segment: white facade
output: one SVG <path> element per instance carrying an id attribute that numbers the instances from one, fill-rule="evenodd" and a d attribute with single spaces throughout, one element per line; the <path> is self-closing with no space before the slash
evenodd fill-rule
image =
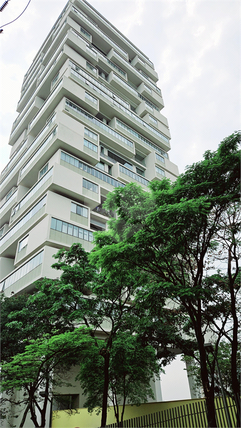
<path id="1" fill-rule="evenodd" d="M 160 180 L 165 176 L 174 181 L 178 174 L 177 166 L 170 161 L 168 153 L 170 149 L 170 134 L 167 120 L 160 112 L 164 106 L 161 91 L 156 85 L 158 77 L 153 65 L 149 59 L 84 0 L 70 0 L 46 39 L 24 77 L 20 99 L 17 108 L 19 114 L 13 125 L 9 141 L 12 148 L 9 161 L 1 175 L 0 230 L 0 287 L 6 296 L 32 290 L 33 282 L 43 277 L 56 278 L 60 273 L 51 268 L 53 261 L 52 257 L 61 247 L 69 248 L 74 242 L 80 242 L 87 251 L 92 249 L 93 230 L 105 230 L 108 218 L 101 206 L 108 192 L 133 180 L 145 188 L 150 180 Z"/>

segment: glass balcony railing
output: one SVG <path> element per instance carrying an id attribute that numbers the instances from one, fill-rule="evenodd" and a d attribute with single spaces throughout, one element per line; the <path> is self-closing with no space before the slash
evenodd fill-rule
<path id="1" fill-rule="evenodd" d="M 122 54 L 124 58 L 121 57 L 121 59 L 126 59 L 124 60 L 128 61 L 128 56 L 126 52 L 103 32 L 103 31 L 99 29 L 95 23 L 88 17 L 78 9 L 74 6 L 73 5 L 72 10 L 77 14 L 85 21 L 90 25 L 92 26 L 94 30 L 98 32 L 102 38 L 103 38 L 110 43 L 110 46 L 115 48 L 116 49 Z M 161 94 L 161 90 L 153 83 L 147 77 L 134 67 L 128 62 L 129 65 L 138 73 L 142 76 L 142 79 L 145 79 L 151 86 L 154 90 L 160 94 Z M 145 58 L 146 62 L 148 62 L 151 67 L 153 68 L 153 63 L 147 58 Z M 119 34 L 117 35 L 120 37 L 127 43 L 127 40 L 123 39 L 125 38 Z M 126 73 L 122 70 L 121 69 L 122 73 Z M 128 44 L 130 44 L 129 41 Z"/>
<path id="2" fill-rule="evenodd" d="M 122 105 L 127 108 L 129 108 L 129 104 L 126 102 L 113 92 L 108 89 L 107 88 L 107 87 L 102 84 L 101 84 L 87 73 L 81 69 L 72 62 L 70 62 L 71 68 L 71 73 L 85 83 L 90 87 L 101 95 L 107 98 L 113 102 L 114 100 L 121 104 Z"/>
<path id="3" fill-rule="evenodd" d="M 40 109 L 29 124 L 29 130 L 31 129 L 39 117 L 40 114 L 42 114 L 43 109 L 46 108 L 46 107 L 54 97 L 57 91 L 62 83 L 63 79 L 61 79 L 57 85 L 56 85 L 47 98 L 44 103 L 41 107 Z"/>
<path id="4" fill-rule="evenodd" d="M 71 101 L 67 99 L 66 100 L 66 110 L 70 109 L 77 113 L 81 116 L 83 117 L 91 123 L 107 133 L 112 136 L 119 140 L 123 143 L 132 148 L 134 147 L 133 142 L 122 136 L 122 135 L 115 131 L 107 125 L 100 121 L 76 104 Z"/>
<path id="5" fill-rule="evenodd" d="M 11 217 L 13 217 L 29 200 L 46 182 L 53 174 L 53 167 L 36 183 L 22 199 L 14 208 L 12 212 Z"/>
<path id="6" fill-rule="evenodd" d="M 10 204 L 16 195 L 17 189 L 16 189 L 11 195 L 8 199 L 7 198 L 1 206 L 0 209 L 0 215 L 6 207 Z"/>
<path id="7" fill-rule="evenodd" d="M 40 152 L 42 152 L 42 151 L 53 138 L 56 134 L 57 130 L 58 127 L 56 126 L 51 133 L 45 140 L 34 154 L 23 167 L 20 171 L 20 177 L 24 173 L 33 161 L 35 161 Z"/>
<path id="8" fill-rule="evenodd" d="M 159 112 L 161 110 L 158 107 L 145 97 L 142 95 L 138 93 L 138 97 L 142 99 L 147 105 L 148 106 L 152 109 L 154 109 Z"/>
<path id="9" fill-rule="evenodd" d="M 169 158 L 168 157 L 167 153 L 150 141 L 133 129 L 124 123 L 117 119 L 117 125 L 124 129 L 128 132 L 130 133 L 156 151 L 160 153 L 167 158 Z M 169 140 L 167 139 L 168 144 L 169 144 Z"/>
<path id="10" fill-rule="evenodd" d="M 47 196 L 46 195 L 23 217 L 9 230 L 7 232 L 1 239 L 0 242 L 0 246 L 1 246 L 14 235 L 16 234 L 18 230 L 26 224 L 35 214 L 41 210 L 41 209 L 46 203 Z"/>
<path id="11" fill-rule="evenodd" d="M 101 171 L 96 168 L 90 166 L 82 161 L 81 161 L 75 157 L 64 152 L 61 152 L 61 160 L 62 160 L 71 165 L 76 167 L 77 168 L 86 172 L 90 175 L 99 179 L 102 181 L 111 185 L 114 187 L 124 187 L 124 184 L 105 173 Z"/>
<path id="12" fill-rule="evenodd" d="M 24 160 L 27 159 L 29 152 L 29 150 L 36 146 L 43 136 L 48 128 L 49 128 L 54 121 L 56 116 L 56 114 L 54 114 L 49 120 L 48 122 L 31 144 L 27 149 L 23 155 L 21 159 L 21 163 L 23 163 Z M 19 161 L 9 172 L 3 179 L 1 183 L 1 184 L 15 171 L 19 169 Z"/>
<path id="13" fill-rule="evenodd" d="M 74 6 L 73 5 L 72 10 L 78 15 L 94 29 L 98 34 L 110 44 L 110 46 L 115 46 L 115 48 L 121 52 L 123 56 L 127 59 L 128 57 L 127 53 L 104 33 L 100 28 L 98 28 L 96 24 L 88 17 L 78 9 Z"/>
<path id="14" fill-rule="evenodd" d="M 33 101 L 29 107 L 25 111 L 21 112 L 19 116 L 23 116 L 22 117 L 18 123 L 18 121 L 20 117 L 17 118 L 14 123 L 13 126 L 14 127 L 11 133 L 10 137 L 10 139 L 19 127 L 21 123 L 22 124 L 23 121 L 26 120 L 26 117 L 28 113 L 32 108 L 34 104 L 35 101 Z"/>
<path id="15" fill-rule="evenodd" d="M 86 241 L 93 242 L 93 232 L 63 221 L 55 218 L 51 218 L 51 229 L 61 233 L 67 234 L 74 237 L 81 239 Z"/>
<path id="16" fill-rule="evenodd" d="M 36 255 L 6 278 L 0 283 L 0 289 L 2 292 L 15 283 L 20 279 L 24 277 L 38 266 L 42 264 L 43 260 L 44 249 L 41 252 Z"/>
<path id="17" fill-rule="evenodd" d="M 18 156 L 19 156 L 25 147 L 27 140 L 25 140 L 14 154 L 4 169 L 3 169 L 1 174 L 2 176 L 6 174 L 9 169 L 11 168 L 12 164 L 16 161 L 17 157 Z"/>
<path id="18" fill-rule="evenodd" d="M 133 172 L 121 165 L 119 165 L 119 168 L 120 172 L 137 181 L 146 186 L 148 186 L 149 183 L 150 182 L 141 176 Z"/>
<path id="19" fill-rule="evenodd" d="M 86 15 L 82 13 L 75 7 L 73 7 L 74 12 L 76 13 L 84 19 L 87 21 L 85 22 L 91 23 L 95 28 L 99 30 L 100 35 L 106 37 L 106 41 L 107 40 L 111 43 L 112 47 L 113 45 L 117 46 L 118 50 L 122 52 L 123 56 L 128 60 L 128 58 L 127 54 L 123 49 L 107 36 L 97 27 L 95 22 L 91 20 L 92 19 L 86 16 Z M 110 27 L 114 34 L 115 34 L 126 44 L 132 49 L 134 47 L 128 39 L 127 39 L 113 27 Z M 145 62 L 149 64 L 151 68 L 155 68 L 153 64 L 143 53 L 138 50 L 138 55 L 142 55 L 144 59 L 144 63 Z M 105 24 L 107 23 L 104 20 Z"/>

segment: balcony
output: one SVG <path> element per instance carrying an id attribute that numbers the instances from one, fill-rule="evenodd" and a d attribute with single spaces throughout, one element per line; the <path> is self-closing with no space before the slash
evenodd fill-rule
<path id="1" fill-rule="evenodd" d="M 108 51 L 113 45 L 117 51 L 128 61 L 128 56 L 127 52 L 126 52 L 103 32 L 95 23 L 95 22 L 90 19 L 87 15 L 75 6 L 72 6 L 72 11 L 71 9 L 70 16 L 74 18 L 76 21 L 76 17 L 79 17 L 81 25 L 83 22 L 84 23 L 88 26 L 86 27 L 92 34 L 93 39 L 94 39 L 96 35 L 99 40 L 99 36 L 102 41 L 103 47 Z"/>
<path id="2" fill-rule="evenodd" d="M 144 133 L 144 132 L 140 133 L 138 132 L 134 129 L 118 119 L 116 119 L 116 124 L 117 128 L 121 129 L 125 134 L 130 134 L 136 143 L 136 147 L 138 144 L 138 149 L 144 149 L 146 145 L 149 149 L 149 150 L 146 151 L 146 154 L 150 153 L 150 149 L 153 150 L 153 149 L 157 151 L 158 152 L 163 153 L 163 150 L 167 152 L 170 148 L 170 146 L 169 139 L 158 131 L 157 132 L 154 128 L 147 124 L 145 126 L 148 131 L 151 127 L 152 136 L 153 134 L 152 140 L 158 144 L 155 144 L 143 135 Z M 149 132 L 145 132 L 145 134 L 149 137 Z M 143 145 L 144 142 L 144 147 Z"/>
<path id="3" fill-rule="evenodd" d="M 114 164 L 112 168 L 112 172 L 113 176 L 125 182 L 126 183 L 135 182 L 140 185 L 145 187 L 148 186 L 149 182 L 148 180 L 139 174 L 136 173 L 122 165 L 117 162 L 117 163 Z"/>
<path id="4" fill-rule="evenodd" d="M 103 189 L 105 189 L 106 193 L 113 190 L 113 188 L 118 187 L 124 187 L 124 184 L 122 182 L 106 173 L 83 162 L 77 158 L 65 152 L 61 152 L 61 165 L 62 165 L 80 175 L 84 178 L 99 185 Z M 90 194 L 90 190 L 86 189 L 83 193 L 79 187 L 78 195 L 83 195 L 88 202 L 86 205 L 90 206 L 93 210 L 100 202 L 100 195 L 92 191 Z M 77 180 L 80 182 L 77 177 L 71 175 L 70 179 L 70 183 L 73 183 L 73 180 Z"/>
<path id="5" fill-rule="evenodd" d="M 44 102 L 45 101 L 41 98 L 36 96 L 27 109 L 24 110 L 18 117 L 15 121 L 13 125 L 12 130 L 10 137 L 9 144 L 12 145 L 16 142 L 19 137 L 27 127 L 29 122 L 36 114 L 41 108 Z"/>
<path id="6" fill-rule="evenodd" d="M 55 242 L 55 245 L 62 247 L 65 246 L 69 247 L 75 243 L 81 243 L 87 251 L 91 251 L 93 248 L 93 232 L 89 230 L 53 217 L 51 219 L 51 223 L 49 236 L 49 240 Z"/>
<path id="7" fill-rule="evenodd" d="M 6 232 L 0 240 L 0 244 L 2 256 L 15 256 L 15 253 L 17 245 L 17 240 L 22 236 L 36 223 L 45 215 L 46 196 L 45 196 L 33 207 L 12 227 Z"/>
<path id="8" fill-rule="evenodd" d="M 132 60 L 131 63 L 131 65 L 140 71 L 141 70 L 145 73 L 155 82 L 157 82 L 158 78 L 156 71 L 145 61 L 138 56 L 137 54 Z"/>
<path id="9" fill-rule="evenodd" d="M 15 189 L 9 198 L 2 201 L 0 202 L 2 203 L 0 209 L 0 219 L 1 217 L 0 225 L 2 225 L 7 222 L 9 222 L 10 213 L 12 208 L 13 207 L 17 200 L 17 190 L 19 189 Z"/>
<path id="10" fill-rule="evenodd" d="M 26 203 L 28 208 L 31 204 L 41 196 L 48 188 L 51 181 L 51 178 L 53 174 L 53 168 L 51 168 L 24 196 L 17 205 L 15 205 L 12 211 L 11 215 L 10 222 L 16 221 L 23 213 L 26 208 Z"/>
<path id="11" fill-rule="evenodd" d="M 0 290 L 3 291 L 7 295 L 11 295 L 12 290 L 16 294 L 24 288 L 26 292 L 26 285 L 36 280 L 41 272 L 43 260 L 43 250 L 33 257 L 27 262 L 17 269 L 12 273 L 5 278 L 0 284 Z"/>
<path id="12" fill-rule="evenodd" d="M 117 145 L 118 150 L 127 156 L 132 157 L 134 154 L 134 143 L 130 140 L 119 133 L 103 122 L 91 115 L 85 110 L 78 105 L 67 99 L 66 100 L 65 107 L 65 111 L 66 111 L 78 118 L 88 126 L 88 124 L 100 134 L 100 137 L 103 142 L 107 142 L 110 146 Z"/>
<path id="13" fill-rule="evenodd" d="M 163 98 L 162 97 L 161 92 L 157 92 L 153 86 L 148 80 L 147 82 L 143 82 L 139 85 L 137 89 L 140 94 L 145 97 L 146 97 L 157 106 L 161 110 L 164 106 Z"/>

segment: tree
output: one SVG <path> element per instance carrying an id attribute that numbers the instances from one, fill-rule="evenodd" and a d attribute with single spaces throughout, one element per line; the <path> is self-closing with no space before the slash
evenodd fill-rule
<path id="1" fill-rule="evenodd" d="M 116 415 L 118 423 L 123 421 L 126 400 L 130 400 L 134 403 L 138 402 L 140 395 L 146 398 L 150 392 L 150 381 L 153 376 L 153 372 L 158 373 L 158 366 L 155 359 L 147 359 L 145 364 L 146 372 L 146 377 L 142 376 L 142 393 L 138 388 L 138 377 L 132 374 L 139 369 L 137 360 L 128 358 L 132 362 L 121 371 L 119 366 L 114 364 L 114 360 L 117 356 L 116 350 L 117 344 L 122 344 L 122 353 L 127 356 L 128 352 L 127 344 L 134 333 L 138 339 L 138 326 L 140 313 L 131 304 L 131 299 L 137 285 L 142 286 L 146 279 L 146 274 L 141 275 L 138 271 L 138 277 L 135 271 L 129 272 L 120 268 L 118 261 L 113 265 L 111 271 L 102 270 L 97 276 L 96 272 L 97 266 L 88 264 L 87 255 L 80 245 L 75 244 L 68 250 L 62 250 L 54 257 L 59 260 L 52 266 L 63 271 L 60 280 L 65 286 L 72 287 L 76 290 L 88 291 L 88 294 L 93 293 L 90 299 L 83 295 L 78 299 L 78 309 L 73 311 L 71 317 L 76 320 L 84 322 L 86 326 L 91 328 L 95 344 L 87 352 L 81 362 L 79 379 L 87 397 L 86 405 L 91 412 L 94 407 L 100 407 L 102 412 L 101 421 L 101 427 L 106 425 L 108 397 L 115 405 Z M 85 268 L 88 266 L 87 272 L 91 272 L 89 286 L 86 287 L 86 275 L 82 275 L 82 260 L 85 260 Z M 123 401 L 123 409 L 120 422 L 118 408 L 120 397 Z M 143 355 L 148 352 L 146 346 L 142 346 Z M 134 349 L 137 353 L 137 346 L 141 345 L 136 342 Z M 98 342 L 97 337 L 102 334 L 102 340 Z M 123 388 L 123 381 L 127 387 Z M 132 352 L 134 343 L 132 341 Z M 125 335 L 125 340 L 121 339 Z"/>
<path id="2" fill-rule="evenodd" d="M 23 427 L 28 410 L 31 415 L 31 419 L 35 427 L 46 427 L 46 411 L 50 392 L 54 387 L 64 385 L 63 374 L 73 365 L 79 362 L 81 353 L 91 343 L 92 339 L 87 328 L 80 327 L 71 332 L 67 332 L 52 336 L 46 335 L 39 339 L 31 340 L 25 348 L 24 352 L 16 354 L 11 361 L 4 363 L 1 368 L 2 383 L 1 390 L 6 394 L 11 396 L 15 390 L 21 390 L 23 394 L 23 399 L 16 404 L 23 404 L 26 406 L 20 426 Z M 40 422 L 38 416 L 38 412 L 40 416 Z"/>
<path id="3" fill-rule="evenodd" d="M 94 255 L 105 269 L 110 269 L 115 260 L 125 263 L 129 263 L 129 269 L 135 267 L 150 273 L 157 279 L 152 288 L 146 287 L 148 298 L 154 303 L 161 289 L 167 299 L 171 299 L 176 303 L 179 310 L 188 317 L 196 339 L 200 360 L 200 370 L 203 388 L 206 399 L 208 422 L 210 427 L 216 427 L 214 400 L 214 385 L 208 376 L 207 358 L 205 346 L 206 326 L 204 312 L 204 304 L 210 297 L 212 293 L 204 280 L 206 272 L 206 264 L 217 248 L 220 233 L 223 229 L 223 219 L 227 216 L 231 205 L 237 205 L 239 198 L 239 185 L 240 171 L 238 145 L 240 136 L 238 132 L 223 140 L 216 152 L 206 152 L 202 161 L 187 168 L 185 173 L 180 176 L 173 185 L 165 179 L 161 182 L 155 181 L 150 184 L 150 193 L 146 193 L 136 186 L 132 184 L 120 189 L 116 189 L 107 197 L 106 209 L 116 210 L 118 218 L 110 223 L 111 230 L 104 236 L 98 235 Z M 233 320 L 232 330 L 235 339 L 237 330 L 236 308 L 238 303 L 235 299 L 234 286 L 236 274 L 232 275 L 230 261 L 228 270 L 229 274 L 230 306 L 228 318 Z M 235 222 L 231 233 L 238 233 L 239 223 Z M 234 257 L 235 249 L 232 242 L 229 251 Z M 233 375 L 238 386 L 237 369 Z M 236 357 L 236 344 L 233 348 L 234 359 Z M 145 198 L 145 210 L 141 209 L 142 205 Z"/>
<path id="4" fill-rule="evenodd" d="M 105 383 L 105 378 L 103 374 L 105 367 L 105 360 L 102 359 L 105 352 L 108 356 L 108 399 L 113 405 L 116 419 L 118 426 L 123 426 L 123 421 L 126 403 L 138 405 L 147 401 L 148 397 L 154 398 L 150 382 L 155 375 L 159 376 L 159 366 L 157 362 L 154 348 L 149 345 L 144 346 L 137 335 L 130 335 L 128 331 L 117 334 L 113 340 L 110 350 L 105 347 L 102 342 L 102 348 L 89 349 L 89 353 L 85 354 L 85 358 L 80 367 L 79 379 L 87 397 L 86 406 L 91 410 L 96 407 L 102 408 L 103 398 L 103 391 Z M 102 418 L 102 426 L 104 426 L 103 416 Z M 120 406 L 122 406 L 122 410 L 120 413 Z"/>
<path id="5" fill-rule="evenodd" d="M 231 344 L 222 340 L 219 344 L 217 350 L 217 354 L 215 357 L 215 351 L 208 354 L 208 370 L 210 381 L 211 383 L 211 378 L 214 378 L 214 384 L 215 386 L 214 391 L 216 396 L 220 396 L 222 393 L 222 388 L 220 383 L 220 379 L 217 368 L 217 364 L 218 364 L 221 376 L 222 384 L 226 395 L 233 398 L 232 375 L 232 362 L 230 357 L 232 350 Z M 192 357 L 184 356 L 183 358 L 188 364 L 188 371 L 192 376 L 194 380 L 197 391 L 199 391 L 202 386 L 202 383 L 200 373 L 200 364 L 198 352 L 195 352 L 194 358 Z M 241 374 L 240 367 L 239 365 L 237 373 L 239 378 Z M 240 361 L 240 349 L 237 354 L 237 360 Z"/>
<path id="6" fill-rule="evenodd" d="M 8 298 L 3 295 L 1 297 L 1 357 L 3 366 L 8 367 L 4 364 L 12 362 L 12 357 L 19 358 L 26 352 L 26 347 L 31 344 L 32 348 L 34 343 L 42 340 L 45 344 L 46 335 L 50 338 L 56 335 L 74 331 L 76 326 L 76 321 L 80 305 L 82 303 L 82 313 L 84 310 L 83 292 L 76 290 L 73 286 L 56 281 L 44 279 L 36 283 L 36 292 L 32 295 L 21 295 Z M 29 385 L 28 390 L 25 384 L 26 396 L 16 401 L 15 397 L 10 390 L 1 398 L 2 408 L 2 417 L 5 418 L 5 413 L 9 411 L 8 407 L 4 409 L 4 405 L 10 404 L 19 410 L 23 405 L 25 408 L 21 424 L 24 424 L 27 414 L 30 410 L 29 402 L 33 403 L 30 392 L 33 390 L 33 386 Z M 49 376 L 48 371 L 41 371 L 41 382 L 43 382 L 44 375 Z M 81 263 L 82 271 L 79 267 L 79 276 L 85 268 L 85 264 Z M 42 420 L 45 416 L 46 408 L 42 408 Z M 42 405 L 43 399 L 34 392 L 35 396 L 38 398 Z M 5 381 L 9 371 L 5 371 Z M 75 316 L 72 316 L 73 311 L 76 311 Z M 88 273 L 84 276 L 88 280 Z M 50 392 L 49 386 L 46 391 Z M 95 269 L 91 268 L 94 273 Z M 37 379 L 35 384 L 38 385 Z M 46 395 L 46 403 L 48 398 Z M 81 357 L 79 354 L 79 361 Z"/>
<path id="7" fill-rule="evenodd" d="M 102 413 L 101 418 L 101 427 L 106 425 L 108 399 L 113 403 L 117 422 L 122 424 L 126 402 L 137 404 L 144 400 L 151 394 L 150 381 L 160 369 L 161 364 L 165 364 L 175 357 L 168 348 L 184 341 L 180 336 L 178 326 L 170 323 L 170 311 L 165 308 L 165 299 L 159 299 L 159 319 L 155 318 L 151 310 L 139 301 L 137 305 L 133 304 L 134 296 L 155 280 L 151 275 L 134 268 L 129 269 L 129 263 L 125 265 L 117 260 L 113 261 L 111 268 L 106 269 L 101 264 L 101 260 L 97 260 L 88 267 L 88 272 L 94 269 L 94 275 L 86 288 L 85 277 L 80 271 L 81 265 L 79 257 L 87 262 L 80 245 L 75 244 L 68 250 L 62 250 L 54 257 L 59 260 L 53 265 L 58 269 L 62 269 L 64 273 L 60 280 L 64 287 L 68 287 L 76 293 L 76 289 L 88 290 L 88 294 L 92 292 L 91 296 L 82 295 L 76 302 L 76 308 L 71 312 L 74 307 L 69 301 L 68 306 L 69 316 L 79 322 L 84 322 L 86 326 L 92 329 L 92 333 L 95 343 L 85 354 L 81 362 L 79 379 L 87 397 L 85 404 L 91 412 L 94 407 L 99 407 Z M 119 414 L 119 405 L 121 401 L 123 405 L 122 414 Z M 106 242 L 109 242 L 109 237 L 105 235 Z M 96 340 L 101 335 L 102 341 Z M 97 275 L 96 270 L 102 268 Z M 140 361 L 142 361 L 143 371 L 140 365 Z M 161 344 L 163 350 L 159 350 Z"/>

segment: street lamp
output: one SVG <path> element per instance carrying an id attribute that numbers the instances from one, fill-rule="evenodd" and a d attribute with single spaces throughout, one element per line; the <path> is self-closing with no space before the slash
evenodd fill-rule
<path id="1" fill-rule="evenodd" d="M 210 343 L 205 343 L 204 346 L 206 350 L 207 353 L 211 353 L 214 357 L 217 364 L 217 367 L 218 375 L 221 387 L 222 395 L 226 417 L 228 424 L 229 428 L 230 427 L 232 426 L 229 413 L 228 408 L 225 391 L 224 390 L 223 384 L 217 358 L 215 358 L 214 353 L 214 349 L 212 344 Z"/>

